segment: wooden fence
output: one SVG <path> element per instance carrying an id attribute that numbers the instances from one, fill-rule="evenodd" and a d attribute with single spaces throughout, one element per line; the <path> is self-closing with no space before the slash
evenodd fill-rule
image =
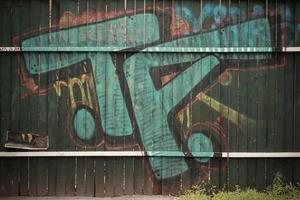
<path id="1" fill-rule="evenodd" d="M 267 0 L 263 1 L 231 0 L 122 0 L 8 0 L 0 2 L 0 111 L 1 115 L 0 160 L 0 195 L 65 196 L 112 196 L 136 194 L 177 194 L 196 184 L 205 183 L 221 188 L 234 189 L 236 184 L 243 188 L 250 187 L 263 189 L 270 184 L 277 172 L 283 173 L 286 181 L 295 183 L 300 181 L 300 126 L 300 52 L 300 2 L 291 0 Z"/>

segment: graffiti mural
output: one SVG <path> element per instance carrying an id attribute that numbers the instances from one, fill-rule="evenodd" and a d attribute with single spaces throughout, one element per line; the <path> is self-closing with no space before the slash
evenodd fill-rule
<path id="1" fill-rule="evenodd" d="M 232 151 L 262 151 L 265 147 L 263 138 L 273 127 L 277 118 L 282 114 L 280 109 L 270 118 L 267 113 L 282 102 L 283 91 L 273 82 L 278 78 L 283 81 L 289 65 L 287 54 L 282 52 L 283 48 L 299 44 L 299 34 L 298 25 L 292 3 L 233 1 L 132 1 L 117 2 L 97 1 L 76 1 L 62 2 L 53 0 L 44 5 L 49 11 L 44 24 L 33 25 L 27 31 L 21 30 L 11 38 L 13 46 L 20 49 L 17 53 L 17 69 L 20 85 L 14 88 L 11 104 L 15 107 L 46 100 L 47 119 L 29 120 L 32 125 L 21 131 L 29 131 L 49 136 L 50 150 L 143 151 L 149 156 L 145 162 L 154 181 L 154 186 L 162 182 L 167 185 L 168 180 L 181 179 L 181 189 L 189 178 L 183 177 L 197 169 L 199 173 L 194 183 L 212 179 L 213 173 L 228 173 L 228 160 L 217 158 L 220 153 Z M 64 134 L 53 136 L 50 120 L 56 120 Z M 28 118 L 28 113 L 16 112 L 11 115 L 12 121 Z M 42 126 L 47 122 L 47 133 L 38 133 L 36 126 Z M 64 140 L 59 148 L 56 142 L 60 140 Z M 272 96 L 278 98 L 273 103 Z M 57 109 L 51 109 L 55 105 L 59 105 Z M 258 90 L 259 83 L 264 86 Z M 162 156 L 167 153 L 174 156 Z M 15 12 L 24 9 L 19 7 Z M 35 114 L 33 109 L 31 115 Z"/>

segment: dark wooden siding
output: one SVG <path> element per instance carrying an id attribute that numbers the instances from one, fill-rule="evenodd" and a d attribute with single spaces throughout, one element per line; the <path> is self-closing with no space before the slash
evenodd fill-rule
<path id="1" fill-rule="evenodd" d="M 155 0 L 151 1 L 129 0 L 119 1 L 97 0 L 14 0 L 0 1 L 0 98 L 1 128 L 0 151 L 21 151 L 4 148 L 6 131 L 27 132 L 49 136 L 49 151 L 145 151 L 149 156 L 152 151 L 177 152 L 177 157 L 114 157 L 0 158 L 0 195 L 111 196 L 133 194 L 175 194 L 203 181 L 221 188 L 225 185 L 230 189 L 237 185 L 262 189 L 271 183 L 277 171 L 282 173 L 287 181 L 300 182 L 300 158 L 242 158 L 228 159 L 215 156 L 221 152 L 300 152 L 300 85 L 300 52 L 285 52 L 283 47 L 300 47 L 300 3 L 295 0 L 236 1 L 232 0 L 202 1 Z M 21 47 L 21 51 L 15 52 L 6 47 Z M 197 157 L 195 153 L 205 153 L 204 157 Z"/>

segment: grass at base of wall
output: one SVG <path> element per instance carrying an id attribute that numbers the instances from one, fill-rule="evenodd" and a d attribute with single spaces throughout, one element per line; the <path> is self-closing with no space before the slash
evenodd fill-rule
<path id="1" fill-rule="evenodd" d="M 184 200 L 300 200 L 300 184 L 293 185 L 289 183 L 284 183 L 283 178 L 281 174 L 276 174 L 274 179 L 272 185 L 268 186 L 263 192 L 259 192 L 254 189 L 250 189 L 242 190 L 237 185 L 235 190 L 230 192 L 224 191 L 226 190 L 217 191 L 215 187 L 211 186 L 204 185 L 204 184 L 192 187 L 192 188 L 181 195 L 179 199 Z"/>

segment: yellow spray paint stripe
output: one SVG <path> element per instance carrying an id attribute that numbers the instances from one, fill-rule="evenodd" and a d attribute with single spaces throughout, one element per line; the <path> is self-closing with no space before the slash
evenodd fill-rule
<path id="1" fill-rule="evenodd" d="M 242 129 L 246 129 L 247 127 L 247 125 L 252 127 L 256 126 L 256 121 L 253 119 L 247 117 L 246 115 L 239 113 L 235 110 L 225 105 L 213 98 L 209 96 L 202 92 L 197 95 L 197 97 L 198 99 L 213 109 L 218 112 L 227 119 L 229 120 L 237 126 L 239 126 L 239 124 Z"/>

